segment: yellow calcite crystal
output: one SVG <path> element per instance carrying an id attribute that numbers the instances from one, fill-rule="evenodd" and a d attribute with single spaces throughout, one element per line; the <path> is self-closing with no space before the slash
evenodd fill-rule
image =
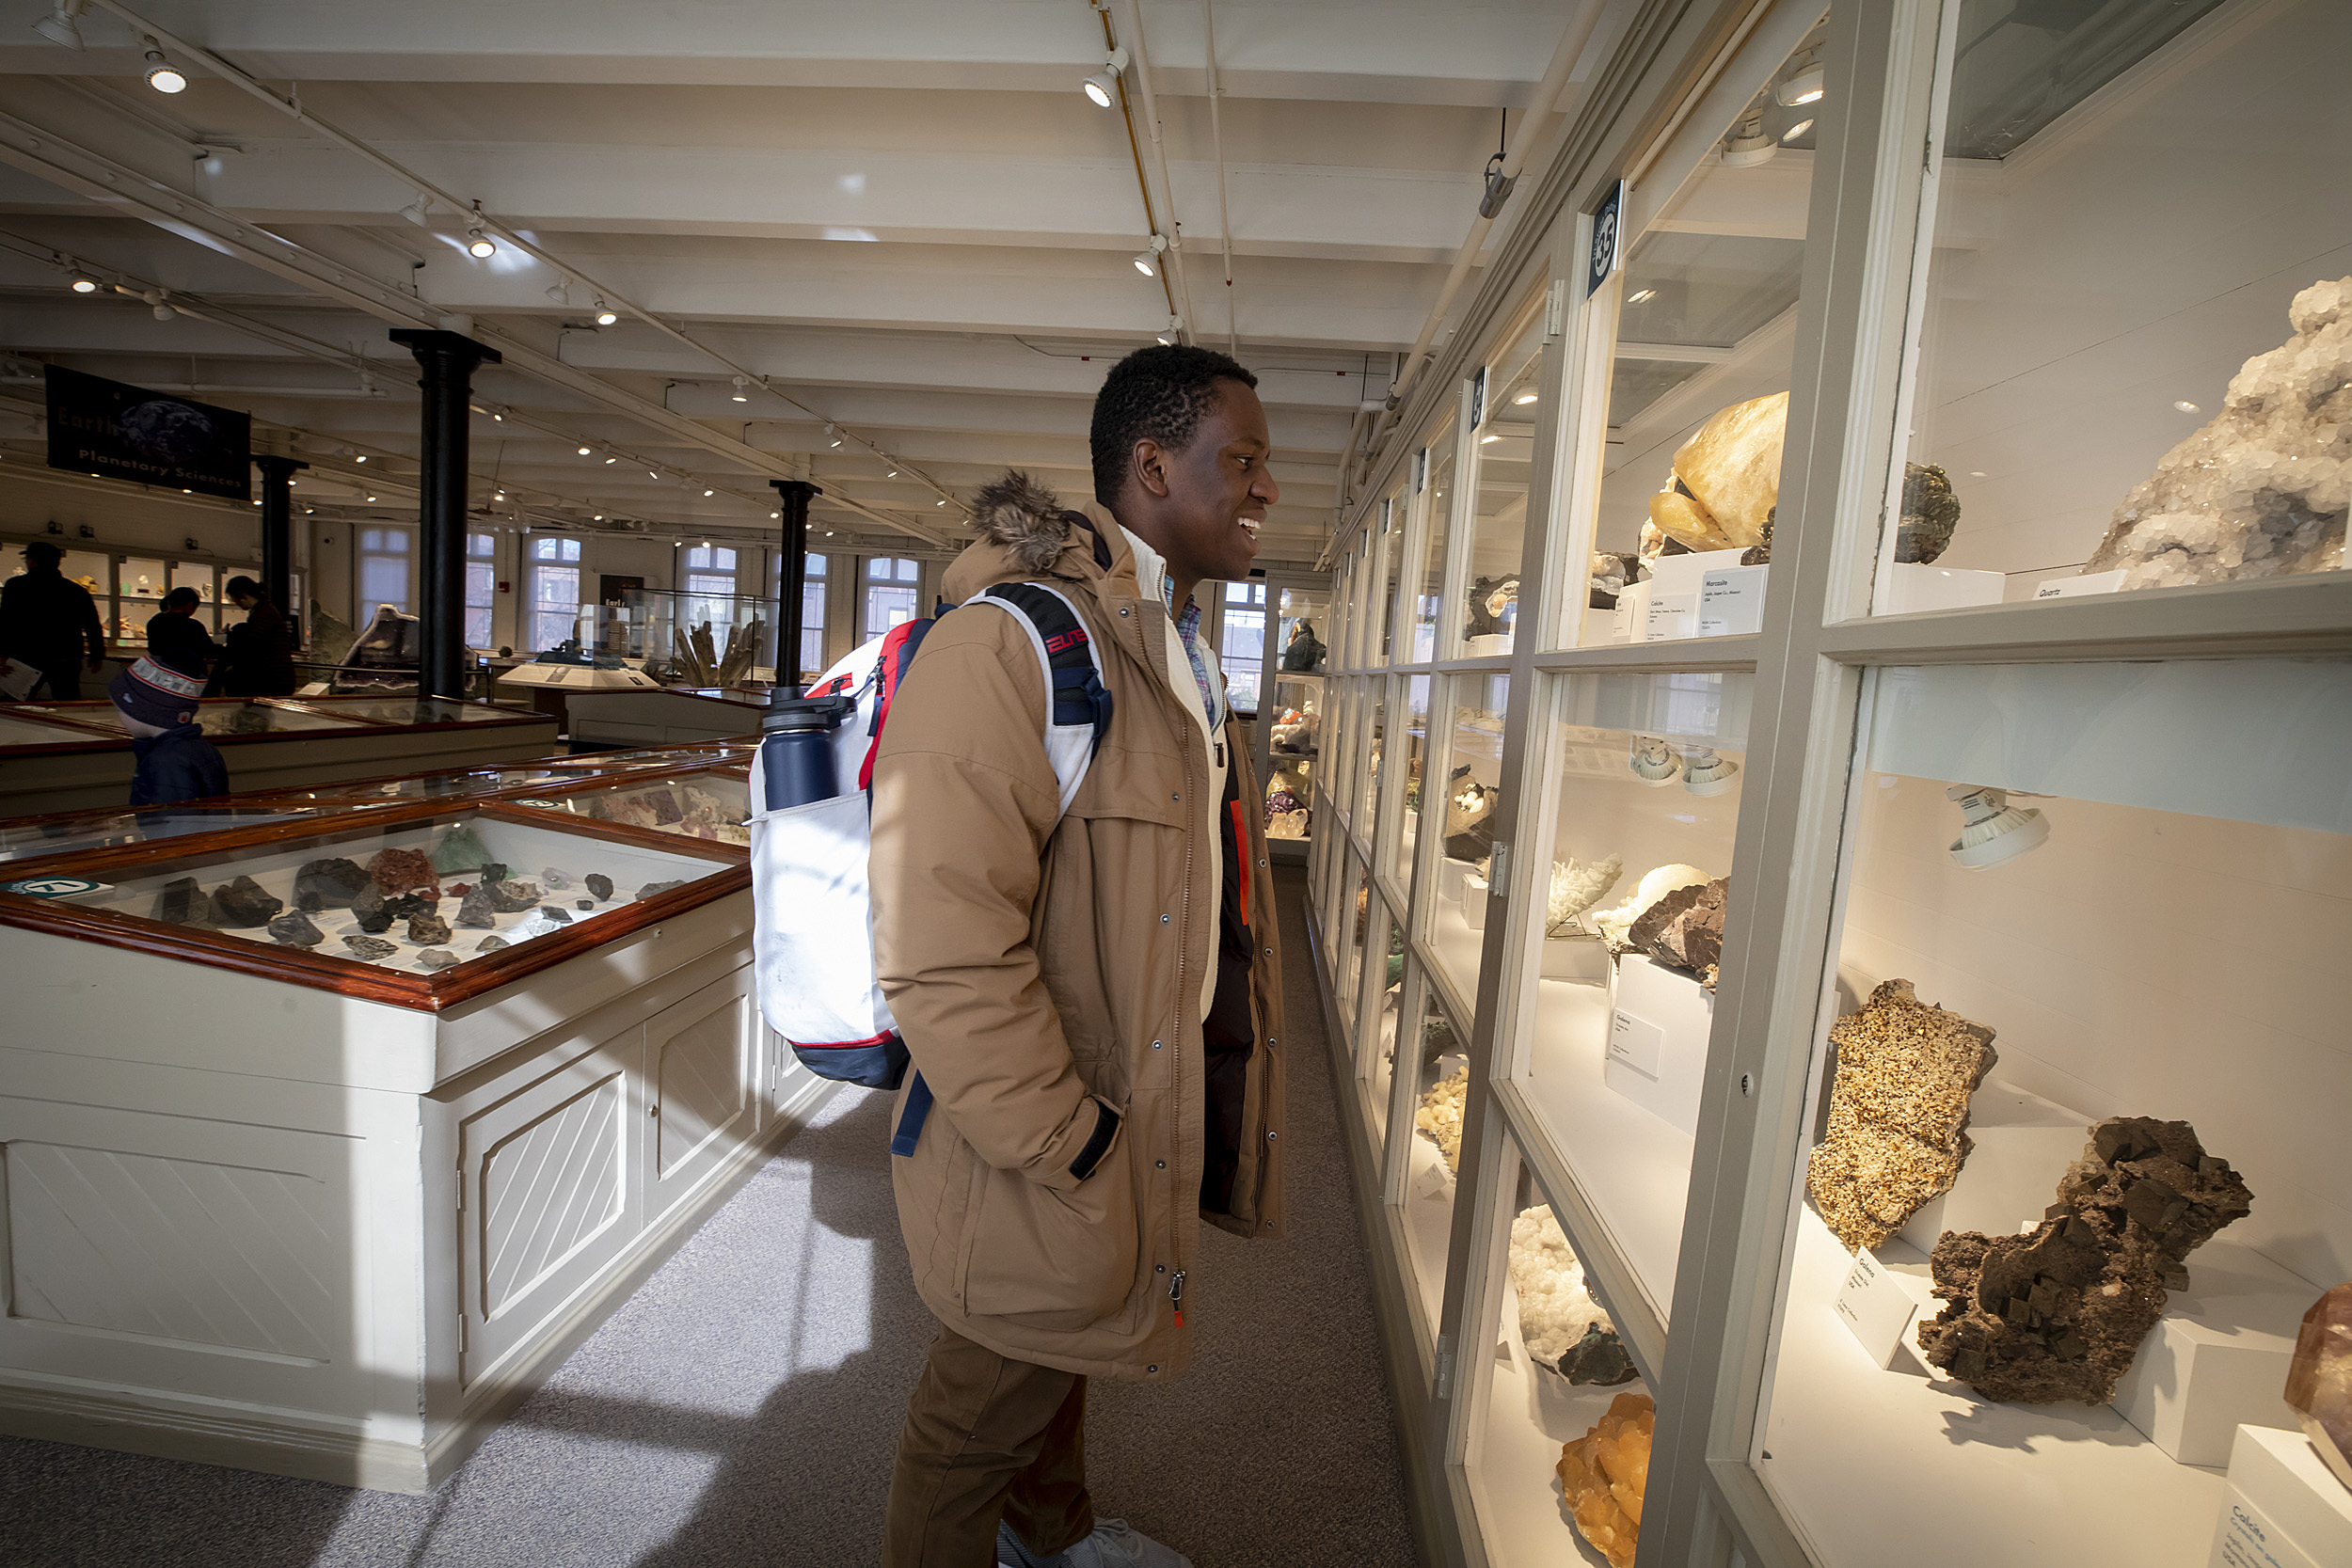
<path id="1" fill-rule="evenodd" d="M 1581 1533 L 1615 1568 L 1630 1568 L 1634 1559 L 1654 1430 L 1654 1403 L 1647 1395 L 1629 1392 L 1617 1395 L 1607 1412 L 1585 1437 L 1565 1444 L 1557 1467 L 1565 1504 Z"/>
<path id="2" fill-rule="evenodd" d="M 1667 483 L 1649 501 L 1652 525 L 1659 532 L 1696 551 L 1751 547 L 1765 542 L 1775 511 L 1789 395 L 1783 392 L 1725 407 L 1708 420 L 1677 452 Z"/>
<path id="3" fill-rule="evenodd" d="M 1467 1090 L 1468 1073 L 1466 1066 L 1438 1082 L 1422 1096 L 1415 1117 L 1416 1129 L 1437 1145 L 1448 1171 L 1457 1171 Z"/>

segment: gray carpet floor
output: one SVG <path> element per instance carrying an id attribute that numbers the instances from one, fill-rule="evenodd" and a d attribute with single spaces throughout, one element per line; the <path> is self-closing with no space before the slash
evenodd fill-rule
<path id="1" fill-rule="evenodd" d="M 643 1564 L 657 1568 L 875 1564 L 896 1432 L 935 1325 L 914 1294 L 888 1186 L 886 1098 L 850 1090 L 790 1142 L 431 1497 L 410 1497 L 30 1440 L 0 1439 L 0 1563 L 267 1568 L 298 1565 Z M 1089 1476 L 1099 1508 L 1186 1552 L 1200 1568 L 1405 1568 L 1413 1561 L 1401 1470 L 1300 914 L 1303 874 L 1277 869 L 1288 960 L 1289 1106 L 1288 1235 L 1279 1242 L 1244 1242 L 1203 1227 L 1203 1256 L 1186 1293 L 1200 1333 L 1192 1374 L 1156 1389 L 1096 1381 L 1089 1408 Z"/>

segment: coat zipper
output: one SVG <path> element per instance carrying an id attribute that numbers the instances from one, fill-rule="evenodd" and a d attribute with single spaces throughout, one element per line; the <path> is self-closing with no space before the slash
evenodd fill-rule
<path id="1" fill-rule="evenodd" d="M 1174 1274 L 1170 1282 L 1169 1294 L 1174 1313 L 1174 1325 L 1181 1328 L 1184 1324 L 1181 1302 L 1185 1276 L 1185 1271 L 1179 1269 Z"/>
<path id="2" fill-rule="evenodd" d="M 1187 832 L 1181 909 L 1177 1004 L 1181 1010 L 1190 1007 L 1186 980 L 1190 933 L 1190 895 L 1195 859 L 1194 836 Z M 1182 1091 L 1181 1025 L 1183 1010 L 1171 1022 L 1171 1071 L 1180 1109 Z M 1180 1265 L 1173 1274 L 1170 1291 L 1175 1325 L 1182 1328 L 1181 1292 L 1184 1271 Z M 1173 1189 L 1180 1196 L 1184 1190 L 1180 1147 L 1170 1148 Z M 1192 768 L 1192 753 L 1188 745 L 1184 752 L 1184 783 L 1198 796 L 1199 787 Z M 1174 674 L 1172 664 L 1163 677 L 1163 685 L 1172 685 Z M 1148 636 L 1144 625 L 1136 626 L 1139 641 Z M 1143 648 L 1148 668 L 1151 662 L 1148 641 Z M 1183 723 L 1189 725 L 1189 714 L 1179 714 Z M 1182 1234 L 1181 1219 L 1170 1235 Z M 1162 638 L 1163 655 L 1166 650 L 1166 639 Z M 1181 1264 L 1181 1258 L 1171 1259 Z"/>

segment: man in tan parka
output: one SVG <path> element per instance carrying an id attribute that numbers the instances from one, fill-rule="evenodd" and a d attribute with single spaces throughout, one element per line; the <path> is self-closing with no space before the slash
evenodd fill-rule
<path id="1" fill-rule="evenodd" d="M 956 604 L 997 582 L 1044 582 L 1075 604 L 1113 703 L 1108 729 L 1066 812 L 1043 745 L 1049 698 L 1035 644 L 1011 615 L 951 611 L 930 632 L 896 696 L 874 766 L 870 873 L 877 970 L 914 1066 L 896 1110 L 903 1135 L 919 1082 L 933 1100 L 910 1153 L 892 1159 L 897 1200 L 918 1293 L 942 1324 L 902 1429 L 885 1530 L 886 1568 L 1176 1567 L 1179 1554 L 1093 1511 L 1082 1470 L 1087 1377 L 1161 1382 L 1185 1370 L 1197 1321 L 1200 1221 L 1248 1237 L 1279 1232 L 1283 1098 L 1279 949 L 1258 791 L 1192 596 L 1195 585 L 1247 575 L 1276 485 L 1265 468 L 1269 436 L 1252 375 L 1227 356 L 1187 346 L 1142 349 L 1110 371 L 1090 431 L 1097 504 L 1073 512 L 1025 475 L 1011 473 L 975 499 L 981 537 L 948 570 L 944 594 Z"/>

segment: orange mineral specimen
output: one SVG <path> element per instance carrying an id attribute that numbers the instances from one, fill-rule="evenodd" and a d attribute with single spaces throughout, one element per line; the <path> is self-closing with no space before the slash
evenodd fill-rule
<path id="1" fill-rule="evenodd" d="M 2304 1317 L 2284 1393 L 2286 1403 L 2295 1411 L 2319 1457 L 2344 1485 L 2352 1488 L 2352 1283 L 2339 1284 L 2318 1299 Z"/>
<path id="2" fill-rule="evenodd" d="M 1566 1504 L 1581 1535 L 1615 1568 L 1630 1568 L 1634 1559 L 1654 1429 L 1654 1403 L 1647 1395 L 1629 1392 L 1617 1395 L 1609 1410 L 1585 1437 L 1566 1444 L 1557 1468 Z"/>

